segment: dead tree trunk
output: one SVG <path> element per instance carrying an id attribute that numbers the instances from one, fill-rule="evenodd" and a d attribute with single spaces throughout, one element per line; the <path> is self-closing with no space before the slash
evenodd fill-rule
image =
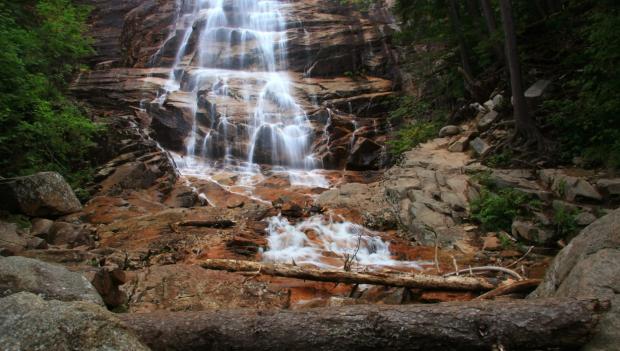
<path id="1" fill-rule="evenodd" d="M 269 275 L 316 281 L 355 284 L 369 284 L 402 287 L 441 290 L 453 290 L 480 291 L 493 289 L 494 285 L 482 278 L 464 277 L 444 277 L 421 274 L 361 272 L 354 272 L 339 270 L 330 270 L 281 264 L 263 263 L 259 262 L 218 259 L 210 259 L 200 265 L 205 269 L 220 270 L 235 272 L 252 272 Z"/>
<path id="2" fill-rule="evenodd" d="M 154 350 L 369 350 L 521 350 L 557 348 L 562 349 L 576 349 L 588 341 L 601 314 L 608 305 L 594 300 L 560 299 L 498 301 L 396 306 L 360 305 L 292 311 L 286 310 L 257 311 L 253 310 L 231 310 L 200 312 L 163 312 L 119 315 L 124 324 L 135 332 L 142 341 Z"/>
<path id="3" fill-rule="evenodd" d="M 542 137 L 536 125 L 534 120 L 528 110 L 526 101 L 524 96 L 524 92 L 521 69 L 519 59 L 515 27 L 513 17 L 513 12 L 511 0 L 500 0 L 500 7 L 505 38 L 505 46 L 506 58 L 510 74 L 510 80 L 512 92 L 516 130 L 516 135 L 524 138 L 526 142 L 536 142 L 540 149 L 542 146 Z"/>

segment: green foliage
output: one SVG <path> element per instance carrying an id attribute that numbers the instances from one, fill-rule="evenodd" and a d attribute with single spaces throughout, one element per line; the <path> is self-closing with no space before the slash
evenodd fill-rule
<path id="1" fill-rule="evenodd" d="M 569 77 L 561 82 L 560 90 L 554 99 L 546 102 L 544 106 L 550 117 L 550 121 L 554 128 L 557 139 L 561 142 L 561 155 L 564 161 L 568 162 L 575 156 L 583 157 L 590 166 L 605 166 L 616 169 L 620 168 L 620 37 L 617 32 L 620 27 L 620 3 L 613 1 L 601 1 L 583 16 L 587 24 L 578 28 L 578 32 L 573 34 L 583 39 L 583 50 L 566 55 L 562 65 L 571 70 Z"/>
<path id="2" fill-rule="evenodd" d="M 393 156 L 397 156 L 424 142 L 436 137 L 442 124 L 435 122 L 416 122 L 399 130 L 396 134 L 396 138 L 392 140 L 388 141 L 389 151 Z"/>
<path id="3" fill-rule="evenodd" d="M 575 233 L 576 233 L 579 227 L 576 218 L 579 213 L 577 209 L 572 208 L 558 204 L 555 204 L 553 210 L 553 218 L 552 220 L 554 228 L 555 234 L 560 237 L 566 237 Z"/>
<path id="4" fill-rule="evenodd" d="M 471 210 L 472 218 L 480 222 L 483 230 L 492 231 L 503 230 L 510 231 L 512 223 L 517 216 L 529 216 L 533 208 L 537 208 L 541 205 L 538 201 L 532 200 L 531 196 L 522 192 L 512 189 L 502 189 L 494 191 L 487 187 L 483 186 L 479 197 L 471 202 Z"/>
<path id="5" fill-rule="evenodd" d="M 442 111 L 433 110 L 427 102 L 409 96 L 405 96 L 399 98 L 392 102 L 393 106 L 390 110 L 389 118 L 391 122 L 402 125 L 392 136 L 391 140 L 387 142 L 388 147 L 388 151 L 392 156 L 396 157 L 416 146 L 437 136 L 440 129 L 443 124 Z"/>
<path id="6" fill-rule="evenodd" d="M 91 52 L 90 41 L 85 37 L 87 8 L 75 5 L 69 0 L 31 0 L 11 3 L 5 2 L 0 3 L 0 66 L 3 70 L 3 76 L 0 82 L 0 156 L 0 168 L 3 176 L 23 175 L 43 170 L 58 171 L 74 184 L 80 183 L 90 165 L 85 160 L 94 145 L 92 138 L 101 129 L 86 118 L 78 106 L 66 97 L 67 83 L 80 67 L 79 61 Z"/>

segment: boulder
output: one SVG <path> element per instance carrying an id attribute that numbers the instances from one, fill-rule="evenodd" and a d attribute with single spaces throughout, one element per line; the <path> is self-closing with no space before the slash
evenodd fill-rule
<path id="1" fill-rule="evenodd" d="M 546 80 L 538 80 L 531 86 L 525 91 L 524 95 L 526 99 L 530 100 L 534 100 L 539 99 L 544 95 L 551 83 L 550 81 Z"/>
<path id="2" fill-rule="evenodd" d="M 100 267 L 84 273 L 84 274 L 101 296 L 105 304 L 110 308 L 115 308 L 124 305 L 127 301 L 127 297 L 125 293 L 118 288 L 128 281 L 124 271 L 116 267 Z"/>
<path id="3" fill-rule="evenodd" d="M 3 252 L 4 255 L 14 255 L 19 253 L 25 249 L 28 245 L 28 240 L 21 235 L 20 234 L 16 224 L 2 221 L 0 221 L 0 248 L 4 249 Z"/>
<path id="4" fill-rule="evenodd" d="M 470 143 L 470 145 L 473 149 L 478 155 L 481 155 L 488 151 L 490 147 L 485 141 L 480 138 L 474 138 Z"/>
<path id="5" fill-rule="evenodd" d="M 54 223 L 54 221 L 48 219 L 36 218 L 31 221 L 32 226 L 31 227 L 30 234 L 33 236 L 43 238 L 47 238 L 47 236 L 50 230 Z"/>
<path id="6" fill-rule="evenodd" d="M 484 131 L 490 128 L 490 126 L 498 120 L 499 116 L 498 112 L 491 110 L 491 111 L 485 114 L 479 121 L 477 125 L 477 128 L 482 131 Z"/>
<path id="7" fill-rule="evenodd" d="M 78 211 L 82 208 L 80 203 L 69 185 L 60 174 L 53 172 L 45 172 L 27 176 L 14 178 L 0 179 L 0 196 L 3 200 L 0 204 L 0 209 L 12 212 L 19 212 L 34 217 L 55 217 L 73 213 Z"/>
<path id="8" fill-rule="evenodd" d="M 611 309 L 599 322 L 598 331 L 592 340 L 583 350 L 591 351 L 598 350 L 620 350 L 620 277 L 617 272 L 620 264 L 620 209 L 617 209 L 588 226 L 565 247 L 556 257 L 549 268 L 542 283 L 528 298 L 565 297 L 593 297 L 611 301 Z"/>
<path id="9" fill-rule="evenodd" d="M 6 258 L 0 258 L 0 296 L 4 296 L 23 291 L 30 292 L 41 296 L 46 299 L 51 299 L 63 301 L 83 301 L 103 305 L 102 299 L 95 289 L 84 276 L 78 273 L 71 272 L 64 267 L 28 258 L 14 256 Z"/>
<path id="10" fill-rule="evenodd" d="M 467 136 L 462 136 L 457 139 L 456 141 L 452 142 L 448 148 L 448 151 L 453 152 L 463 152 L 468 149 L 470 136 L 466 135 Z"/>
<path id="11" fill-rule="evenodd" d="M 602 179 L 598 180 L 596 184 L 599 190 L 604 194 L 609 197 L 620 197 L 620 178 L 615 178 L 613 179 Z"/>
<path id="12" fill-rule="evenodd" d="M 512 224 L 512 232 L 513 236 L 517 236 L 521 238 L 531 242 L 543 244 L 547 242 L 553 238 L 553 233 L 549 231 L 543 229 L 539 227 L 530 221 L 516 220 Z"/>
<path id="13" fill-rule="evenodd" d="M 47 238 L 47 242 L 53 245 L 68 245 L 70 248 L 83 245 L 91 246 L 93 243 L 90 230 L 85 226 L 64 222 L 56 221 L 50 229 Z"/>
<path id="14" fill-rule="evenodd" d="M 458 134 L 461 133 L 461 128 L 457 126 L 453 125 L 447 125 L 440 129 L 439 133 L 439 137 L 441 138 L 449 136 L 453 136 Z"/>
<path id="15" fill-rule="evenodd" d="M 0 331 L 0 344 L 4 350 L 150 350 L 141 343 L 135 335 L 126 329 L 112 313 L 99 306 L 86 302 L 74 302 L 46 301 L 40 297 L 26 292 L 22 292 L 0 299 Z"/>

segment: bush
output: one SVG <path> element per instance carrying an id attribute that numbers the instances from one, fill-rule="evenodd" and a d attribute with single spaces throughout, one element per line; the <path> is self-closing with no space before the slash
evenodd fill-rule
<path id="1" fill-rule="evenodd" d="M 471 202 L 471 210 L 472 218 L 480 223 L 483 230 L 490 231 L 495 231 L 499 230 L 510 231 L 512 223 L 516 217 L 527 216 L 531 214 L 532 208 L 537 208 L 541 205 L 538 201 L 532 200 L 531 196 L 522 192 L 512 189 L 504 189 L 493 191 L 487 187 L 483 186 L 479 197 Z"/>
<path id="2" fill-rule="evenodd" d="M 566 237 L 575 233 L 576 233 L 579 227 L 576 218 L 579 213 L 579 211 L 575 209 L 565 206 L 558 204 L 553 207 L 554 212 L 552 220 L 555 234 L 559 237 Z"/>

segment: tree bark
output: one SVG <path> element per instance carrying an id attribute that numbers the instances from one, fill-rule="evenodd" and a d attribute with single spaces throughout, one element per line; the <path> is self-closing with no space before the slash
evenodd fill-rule
<path id="1" fill-rule="evenodd" d="M 510 78 L 513 101 L 516 130 L 516 134 L 525 138 L 526 142 L 530 142 L 534 141 L 540 146 L 542 142 L 542 137 L 535 123 L 528 110 L 524 94 L 522 75 L 519 59 L 516 34 L 511 0 L 500 0 L 500 7 L 505 38 L 505 54 L 507 61 L 510 74 Z"/>
<path id="2" fill-rule="evenodd" d="M 220 270 L 235 272 L 253 272 L 270 275 L 316 281 L 355 284 L 368 284 L 425 289 L 442 290 L 478 291 L 494 289 L 494 285 L 482 278 L 466 277 L 445 277 L 420 274 L 363 272 L 353 272 L 341 270 L 329 270 L 283 264 L 276 264 L 248 261 L 243 261 L 220 259 L 210 259 L 200 265 L 205 269 Z"/>
<path id="3" fill-rule="evenodd" d="M 252 310 L 235 310 L 192 312 L 162 312 L 118 315 L 124 324 L 135 332 L 142 341 L 154 350 L 357 350 L 487 350 L 576 349 L 588 341 L 602 313 L 610 305 L 593 300 L 561 299 L 542 299 L 537 300 L 499 301 L 482 301 L 425 305 L 402 305 L 398 306 L 358 305 L 293 311 L 287 310 L 258 311 Z"/>

